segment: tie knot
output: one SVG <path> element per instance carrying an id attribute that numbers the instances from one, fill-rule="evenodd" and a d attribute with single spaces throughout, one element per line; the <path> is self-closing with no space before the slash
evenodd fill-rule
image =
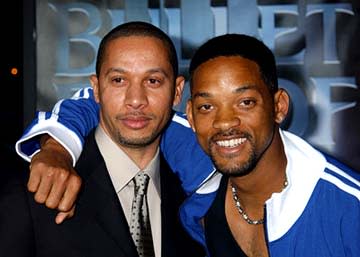
<path id="1" fill-rule="evenodd" d="M 135 194 L 138 195 L 144 195 L 146 192 L 149 180 L 149 176 L 145 173 L 142 171 L 141 171 L 134 177 L 135 189 Z"/>

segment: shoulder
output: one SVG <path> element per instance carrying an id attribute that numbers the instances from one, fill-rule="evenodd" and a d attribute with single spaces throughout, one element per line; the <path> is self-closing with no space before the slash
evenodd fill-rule
<path id="1" fill-rule="evenodd" d="M 160 171 L 161 191 L 165 191 L 174 195 L 176 195 L 182 199 L 185 199 L 185 193 L 182 187 L 181 186 L 181 182 L 179 178 L 176 174 L 170 167 L 168 163 L 165 159 L 162 153 L 160 151 Z"/>
<path id="2" fill-rule="evenodd" d="M 95 129 L 93 129 L 85 139 L 85 141 L 83 149 L 79 158 L 76 164 L 75 169 L 81 173 L 81 175 L 83 170 L 86 173 L 95 168 L 93 167 L 98 164 L 103 162 L 103 159 L 100 152 L 95 139 Z M 86 176 L 86 174 L 82 174 L 85 176 Z"/>
<path id="3" fill-rule="evenodd" d="M 329 155 L 325 153 L 323 153 L 326 160 L 325 168 L 321 178 L 323 180 L 329 185 L 332 186 L 334 191 L 339 191 L 345 196 L 347 195 L 360 203 L 360 173 L 359 173 L 340 161 Z"/>

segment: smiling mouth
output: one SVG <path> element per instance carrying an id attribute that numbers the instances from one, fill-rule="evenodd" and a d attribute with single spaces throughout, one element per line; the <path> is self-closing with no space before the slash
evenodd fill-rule
<path id="1" fill-rule="evenodd" d="M 217 140 L 216 143 L 218 146 L 223 147 L 233 148 L 238 146 L 242 144 L 246 141 L 246 138 L 234 138 L 236 139 L 224 140 Z"/>

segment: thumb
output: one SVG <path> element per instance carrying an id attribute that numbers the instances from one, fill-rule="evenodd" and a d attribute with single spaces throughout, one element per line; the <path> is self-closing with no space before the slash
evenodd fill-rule
<path id="1" fill-rule="evenodd" d="M 65 219 L 68 219 L 74 216 L 75 210 L 75 206 L 73 206 L 71 210 L 67 212 L 59 212 L 56 217 L 55 219 L 55 223 L 57 224 L 61 224 Z"/>

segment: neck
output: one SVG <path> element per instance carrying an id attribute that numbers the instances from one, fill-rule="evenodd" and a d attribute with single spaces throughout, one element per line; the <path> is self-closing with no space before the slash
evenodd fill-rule
<path id="1" fill-rule="evenodd" d="M 156 141 L 149 145 L 144 147 L 135 148 L 127 147 L 120 145 L 119 146 L 134 162 L 139 168 L 140 169 L 144 169 L 151 161 L 155 156 L 156 153 L 159 146 L 158 138 Z"/>
<path id="2" fill-rule="evenodd" d="M 256 166 L 248 175 L 241 177 L 230 177 L 229 181 L 237 190 L 239 199 L 245 209 L 252 208 L 263 208 L 265 201 L 269 199 L 273 193 L 282 191 L 284 187 L 284 182 L 286 181 L 286 177 L 285 173 L 287 161 L 280 135 L 277 131 L 271 144 L 271 145 L 262 156 Z"/>
<path id="3" fill-rule="evenodd" d="M 113 137 L 111 133 L 107 130 L 106 126 L 104 126 L 100 121 L 100 126 L 103 131 L 119 148 L 123 150 L 126 154 L 139 168 L 140 169 L 145 169 L 155 156 L 160 143 L 160 136 L 157 138 L 152 142 L 150 144 L 136 147 L 130 146 L 124 144 L 120 144 L 117 139 Z"/>

